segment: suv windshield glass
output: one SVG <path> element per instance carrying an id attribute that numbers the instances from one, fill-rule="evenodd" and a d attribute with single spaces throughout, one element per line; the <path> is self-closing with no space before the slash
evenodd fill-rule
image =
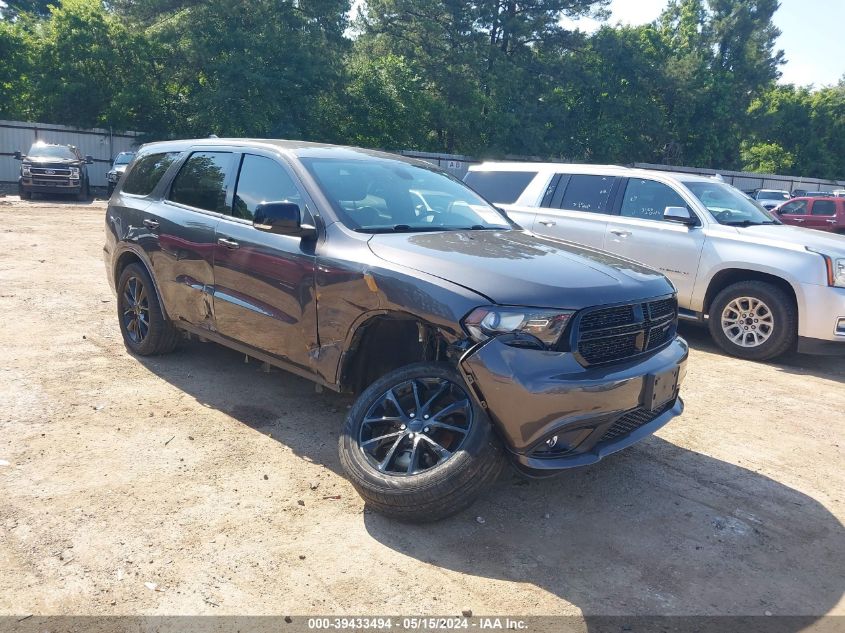
<path id="1" fill-rule="evenodd" d="M 130 163 L 135 153 L 123 152 L 118 154 L 114 161 L 114 165 L 121 165 Z"/>
<path id="2" fill-rule="evenodd" d="M 717 222 L 721 224 L 735 226 L 747 226 L 765 224 L 782 224 L 761 207 L 732 186 L 715 181 L 711 182 L 689 181 L 683 183 L 713 215 Z"/>
<path id="3" fill-rule="evenodd" d="M 438 171 L 396 160 L 374 158 L 366 160 L 315 158 L 302 157 L 301 162 L 318 183 L 344 225 L 356 231 L 373 233 L 431 231 L 471 229 L 510 229 L 510 225 L 503 215 L 488 204 L 462 183 Z"/>
<path id="4" fill-rule="evenodd" d="M 757 200 L 788 200 L 791 198 L 787 192 L 773 191 L 760 191 L 757 195 Z"/>
<path id="5" fill-rule="evenodd" d="M 71 149 L 65 146 L 33 144 L 28 153 L 28 157 L 44 157 L 64 159 L 75 159 L 77 158 L 71 150 Z"/>

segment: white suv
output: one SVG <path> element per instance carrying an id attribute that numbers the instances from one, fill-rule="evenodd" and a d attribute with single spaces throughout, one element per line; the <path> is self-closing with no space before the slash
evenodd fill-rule
<path id="1" fill-rule="evenodd" d="M 845 237 L 785 225 L 732 186 L 713 179 L 683 174 L 609 166 L 516 163 L 485 163 L 471 167 L 464 180 L 490 201 L 503 208 L 513 220 L 528 230 L 604 250 L 650 266 L 664 273 L 677 286 L 681 317 L 707 324 L 714 339 L 725 351 L 739 357 L 758 360 L 770 359 L 792 349 L 808 353 L 831 354 L 845 353 Z"/>

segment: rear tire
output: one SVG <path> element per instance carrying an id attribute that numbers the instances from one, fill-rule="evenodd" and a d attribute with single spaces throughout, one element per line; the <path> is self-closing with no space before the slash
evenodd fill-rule
<path id="1" fill-rule="evenodd" d="M 504 462 L 501 445 L 486 414 L 472 397 L 462 377 L 454 367 L 445 363 L 423 362 L 406 366 L 389 373 L 376 381 L 363 392 L 351 409 L 339 441 L 340 461 L 350 481 L 371 509 L 389 517 L 410 522 L 429 522 L 445 518 L 470 506 L 486 487 L 497 479 Z M 366 438 L 383 436 L 389 438 L 374 444 Z M 395 412 L 394 422 L 381 422 Z M 401 409 L 392 402 L 400 403 Z"/>
<path id="2" fill-rule="evenodd" d="M 797 340 L 798 313 L 794 301 L 780 288 L 770 283 L 758 281 L 742 281 L 730 285 L 717 294 L 710 307 L 708 326 L 714 341 L 727 353 L 740 358 L 751 360 L 766 360 L 774 358 L 793 348 Z"/>
<path id="3" fill-rule="evenodd" d="M 126 346 L 132 353 L 144 356 L 165 354 L 170 352 L 177 346 L 179 333 L 172 323 L 164 317 L 159 298 L 147 270 L 139 263 L 131 263 L 122 271 L 117 287 L 117 299 L 119 326 Z"/>

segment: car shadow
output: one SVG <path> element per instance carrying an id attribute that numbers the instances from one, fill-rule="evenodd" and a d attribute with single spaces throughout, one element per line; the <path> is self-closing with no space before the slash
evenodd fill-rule
<path id="1" fill-rule="evenodd" d="M 845 589 L 845 528 L 821 502 L 762 474 L 653 437 L 595 465 L 543 480 L 525 480 L 509 470 L 472 508 L 442 522 L 417 526 L 398 523 L 366 510 L 362 519 L 372 539 L 410 558 L 464 574 L 535 586 L 576 606 L 585 615 L 740 614 L 821 616 L 838 604 Z M 259 362 L 244 363 L 244 356 L 219 346 L 192 342 L 170 356 L 138 359 L 151 371 L 206 406 L 214 408 L 271 437 L 303 458 L 341 474 L 336 439 L 352 398 L 327 391 L 316 394 L 314 384 L 277 369 L 265 374 Z M 778 630 L 801 630 L 808 623 L 804 620 L 785 626 Z M 588 621 L 589 630 L 606 630 Z"/>
<path id="2" fill-rule="evenodd" d="M 775 367 L 780 371 L 797 375 L 818 377 L 842 382 L 845 378 L 845 356 L 825 356 L 802 354 L 795 352 L 789 352 L 771 361 L 763 361 L 764 363 Z M 681 322 L 679 329 L 679 334 L 684 337 L 693 349 L 730 357 L 713 342 L 706 327 Z"/>

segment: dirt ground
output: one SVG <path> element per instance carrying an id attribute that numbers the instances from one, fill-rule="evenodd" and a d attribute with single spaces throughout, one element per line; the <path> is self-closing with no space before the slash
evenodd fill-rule
<path id="1" fill-rule="evenodd" d="M 745 362 L 720 355 L 702 330 L 683 329 L 693 348 L 684 393 L 687 411 L 651 438 L 596 465 L 549 480 L 527 482 L 508 472 L 472 509 L 442 523 L 418 527 L 395 523 L 368 512 L 339 469 L 335 440 L 350 401 L 281 371 L 261 372 L 261 366 L 214 344 L 188 343 L 170 356 L 139 360 L 126 353 L 117 328 L 115 301 L 105 279 L 102 251 L 105 203 L 21 202 L 10 196 L 0 202 L 0 614 L 457 614 L 468 609 L 477 614 L 845 614 L 845 445 L 845 360 L 794 355 L 772 364 Z"/>

